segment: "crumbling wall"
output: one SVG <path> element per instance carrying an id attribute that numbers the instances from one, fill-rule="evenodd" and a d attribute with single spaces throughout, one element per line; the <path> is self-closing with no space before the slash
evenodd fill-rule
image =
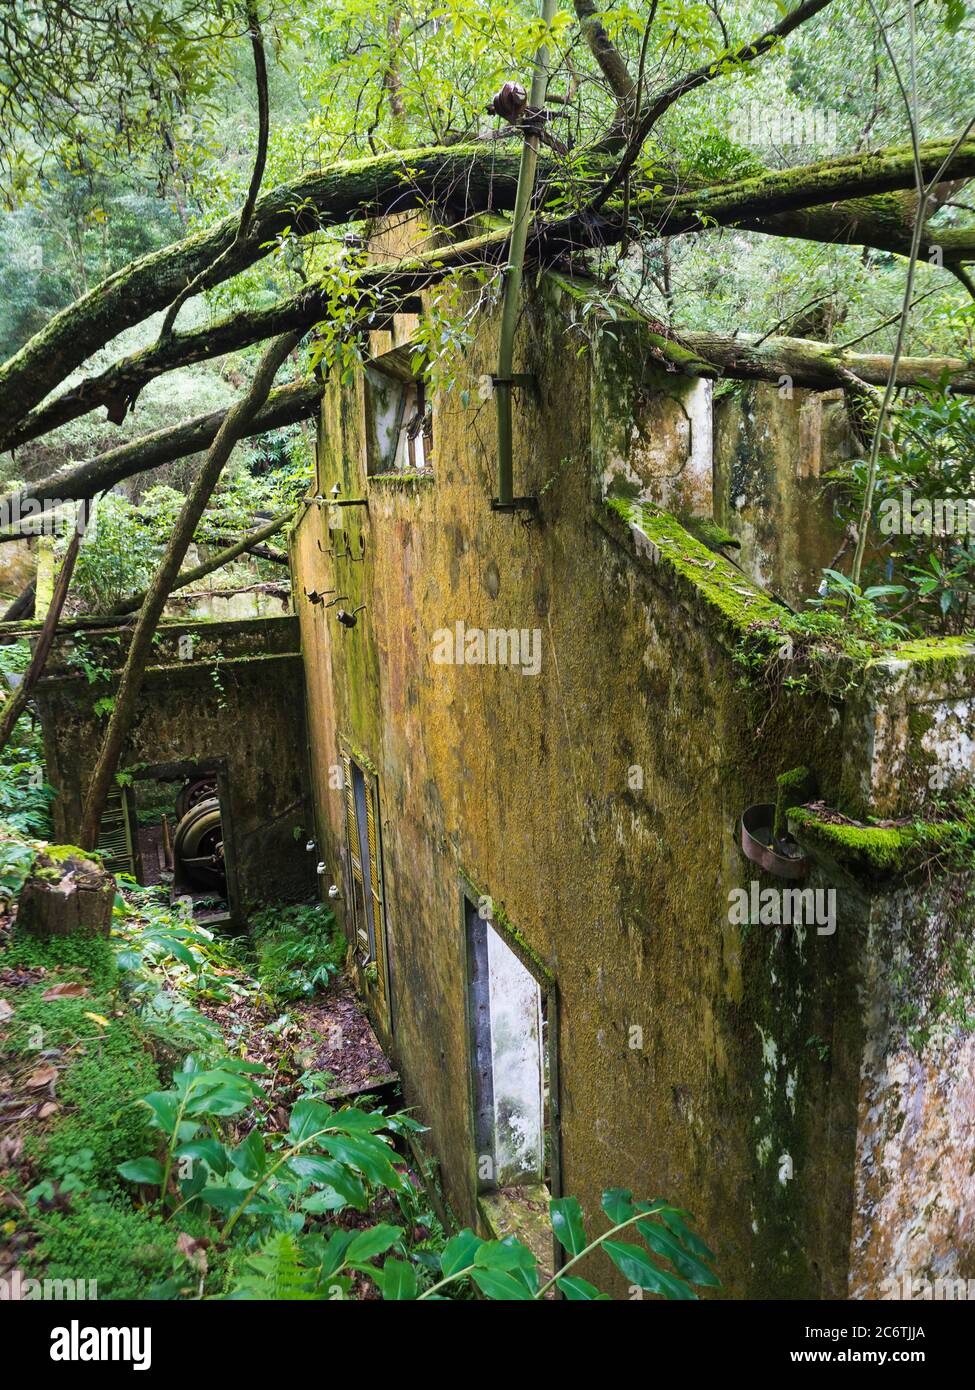
<path id="1" fill-rule="evenodd" d="M 240 897 L 245 904 L 280 897 L 302 897 L 314 890 L 313 862 L 305 847 L 310 822 L 303 676 L 295 617 L 227 622 L 167 622 L 161 625 L 121 761 L 122 770 L 185 761 L 219 760 L 227 770 Z M 127 648 L 129 632 L 82 621 L 57 639 L 35 697 L 43 726 L 48 777 L 58 792 L 53 808 L 56 837 L 70 842 L 78 827 L 83 800 L 102 739 L 105 716 L 95 705 L 113 695 Z"/>
<path id="2" fill-rule="evenodd" d="M 872 1298 L 971 1298 L 975 1285 L 975 1185 L 972 1174 L 975 1134 L 975 906 L 970 876 L 939 885 L 877 895 L 870 914 L 864 987 L 867 1022 L 861 1076 L 857 1148 L 855 1213 L 851 1245 L 850 1296 Z"/>
<path id="3" fill-rule="evenodd" d="M 320 604 L 300 603 L 321 859 L 348 899 L 340 738 L 378 772 L 393 999 L 390 1045 L 441 1160 L 449 1198 L 462 1221 L 476 1221 L 476 1161 L 465 1001 L 462 888 L 469 883 L 558 984 L 562 1187 L 596 1218 L 601 1190 L 612 1185 L 672 1198 L 693 1211 L 716 1254 L 726 1297 L 845 1297 L 848 1277 L 863 1031 L 856 932 L 742 924 L 728 909 L 735 890 L 775 886 L 738 849 L 738 817 L 749 804 L 773 799 L 776 775 L 805 762 L 816 769 L 824 797 L 841 805 L 846 771 L 863 791 L 861 723 L 822 696 L 741 687 L 740 645 L 755 621 L 774 622 L 781 609 L 669 517 L 634 513 L 628 479 L 628 403 L 647 387 L 649 363 L 594 340 L 580 354 L 579 302 L 549 281 L 524 306 L 515 371 L 534 374 L 537 389 L 518 388 L 515 415 L 515 492 L 540 498 L 536 520 L 499 515 L 488 504 L 497 491 L 494 402 L 479 399 L 477 381 L 496 367 L 496 320 L 484 313 L 452 394 L 435 401 L 436 464 L 433 478 L 365 478 L 365 407 L 362 389 L 327 392 L 321 427 L 319 491 L 369 503 L 344 509 L 345 535 L 329 532 L 327 507 L 308 508 L 295 539 L 296 589 L 327 591 L 364 610 L 351 630 Z M 483 662 L 479 636 L 525 634 L 527 660 Z M 667 420 L 676 421 L 675 458 L 683 446 L 679 412 L 658 402 L 650 441 L 666 478 Z M 677 372 L 652 378 L 656 393 L 680 401 L 696 388 Z M 863 903 L 853 895 L 840 920 L 861 921 Z"/>
<path id="4" fill-rule="evenodd" d="M 754 581 L 798 608 L 816 592 L 824 567 L 836 567 L 844 538 L 843 526 L 834 518 L 823 475 L 861 452 L 852 434 L 841 392 L 822 393 L 766 383 L 729 383 L 714 392 L 714 520 L 742 543 L 738 561 Z"/>

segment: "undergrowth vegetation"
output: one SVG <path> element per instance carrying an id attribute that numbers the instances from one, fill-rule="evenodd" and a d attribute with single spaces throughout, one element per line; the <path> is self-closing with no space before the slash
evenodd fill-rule
<path id="1" fill-rule="evenodd" d="M 34 713 L 26 711 L 16 722 L 0 763 L 0 821 L 28 835 L 45 836 L 50 832 L 50 807 L 54 792 L 44 776 L 42 731 Z M 12 677 L 15 682 L 22 677 L 30 661 L 29 642 L 23 640 L 0 645 L 0 692 L 4 692 Z"/>
<path id="2" fill-rule="evenodd" d="M 471 1298 L 538 1300 L 558 1289 L 569 1299 L 605 1298 L 576 1268 L 600 1249 L 632 1285 L 667 1298 L 696 1298 L 693 1287 L 715 1285 L 711 1253 L 690 1228 L 688 1214 L 664 1202 L 634 1202 L 627 1191 L 607 1191 L 602 1202 L 609 1229 L 589 1239 L 578 1202 L 568 1197 L 551 1202 L 553 1234 L 566 1254 L 562 1272 L 541 1269 L 535 1253 L 512 1237 L 499 1241 L 444 1230 L 430 1166 L 415 1142 L 423 1127 L 410 1113 L 327 1098 L 325 1085 L 306 1073 L 285 1103 L 274 1065 L 248 1059 L 246 1036 L 227 1036 L 215 1020 L 228 1003 L 264 1000 L 277 1005 L 327 988 L 340 969 L 346 946 L 329 911 L 319 906 L 268 905 L 255 915 L 253 938 L 227 940 L 175 914 L 161 894 L 119 878 L 111 940 L 71 937 L 39 941 L 0 916 L 0 1073 L 9 1118 L 0 1147 L 0 1275 L 91 1282 L 101 1299 L 416 1299 Z M 11 864 L 5 900 L 10 907 L 38 844 L 11 829 L 4 854 Z"/>
<path id="3" fill-rule="evenodd" d="M 269 996 L 282 1002 L 292 1001 L 325 988 L 340 970 L 347 950 L 347 943 L 337 927 L 333 914 L 317 904 L 277 904 L 261 908 L 251 919 L 253 950 L 256 957 L 255 972 L 262 988 Z"/>

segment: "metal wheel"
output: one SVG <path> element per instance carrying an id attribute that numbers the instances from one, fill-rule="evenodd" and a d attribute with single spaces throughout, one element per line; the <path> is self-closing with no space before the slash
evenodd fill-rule
<path id="1" fill-rule="evenodd" d="M 226 879 L 220 804 L 217 796 L 211 796 L 199 801 L 188 810 L 177 825 L 174 838 L 174 858 L 190 881 L 209 888 L 225 889 Z"/>

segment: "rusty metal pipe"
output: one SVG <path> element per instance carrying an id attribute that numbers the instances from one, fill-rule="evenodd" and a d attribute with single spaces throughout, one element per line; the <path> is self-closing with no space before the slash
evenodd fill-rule
<path id="1" fill-rule="evenodd" d="M 517 323 L 525 252 L 531 217 L 531 204 L 535 183 L 540 136 L 539 129 L 530 129 L 524 134 L 514 210 L 499 341 L 498 369 L 494 382 L 498 429 L 498 506 L 510 508 L 513 502 L 513 453 L 511 393 L 514 338 Z M 529 104 L 533 111 L 540 112 L 545 103 L 548 83 L 549 53 L 548 44 L 542 43 L 537 51 Z M 546 26 L 551 26 L 557 7 L 557 0 L 541 0 L 541 18 Z"/>

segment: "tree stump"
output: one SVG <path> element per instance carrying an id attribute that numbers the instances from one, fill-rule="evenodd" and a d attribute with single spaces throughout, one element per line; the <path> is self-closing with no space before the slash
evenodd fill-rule
<path id="1" fill-rule="evenodd" d="M 116 886 L 113 876 L 97 863 L 79 852 L 53 857 L 46 852 L 38 854 L 20 893 L 18 901 L 17 926 L 38 939 L 76 935 L 89 937 L 110 935 Z"/>

